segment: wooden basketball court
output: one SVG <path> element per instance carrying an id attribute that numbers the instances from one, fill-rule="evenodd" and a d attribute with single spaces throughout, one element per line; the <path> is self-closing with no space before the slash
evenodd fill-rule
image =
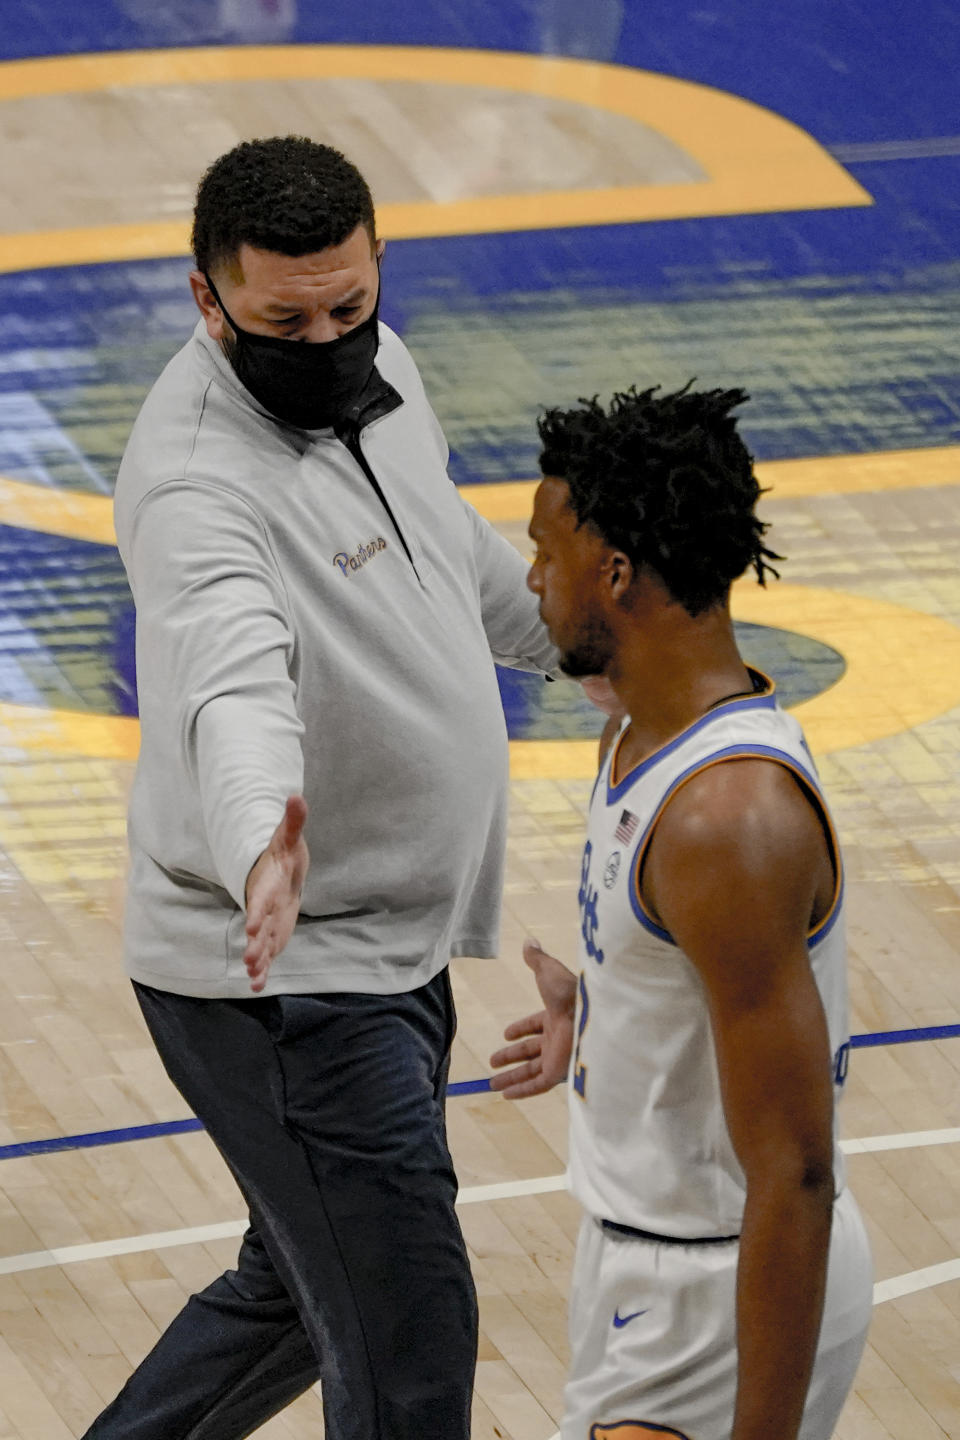
<path id="1" fill-rule="evenodd" d="M 134 0 L 96 6 L 74 34 L 60 0 L 35 0 L 17 29 L 0 15 L 0 305 L 1 544 L 5 571 L 0 683 L 0 1440 L 62 1440 L 81 1435 L 191 1293 L 234 1262 L 244 1209 L 227 1170 L 162 1072 L 121 969 L 124 811 L 136 750 L 136 722 L 110 636 L 123 584 L 111 545 L 109 487 L 141 380 L 128 356 L 159 337 L 154 374 L 190 328 L 184 241 L 194 186 L 206 163 L 242 137 L 296 131 L 341 144 L 371 179 L 388 248 L 383 285 L 440 412 L 471 499 L 524 550 L 536 406 L 644 379 L 669 383 L 702 355 L 701 379 L 759 387 L 758 451 L 774 548 L 789 557 L 780 588 L 736 588 L 746 653 L 779 672 L 811 739 L 846 847 L 854 1048 L 843 1117 L 851 1184 L 870 1223 L 878 1280 L 871 1342 L 837 1440 L 927 1440 L 960 1434 L 960 467 L 954 269 L 960 275 L 960 233 L 942 221 L 933 279 L 889 281 L 875 312 L 828 255 L 816 284 L 795 266 L 773 294 L 774 260 L 744 260 L 784 226 L 822 226 L 824 256 L 839 229 L 888 224 L 881 155 L 845 164 L 791 112 L 695 83 L 710 67 L 655 50 L 644 86 L 642 6 L 597 0 L 592 53 L 569 6 L 526 7 L 542 27 L 510 38 L 500 17 L 489 36 L 451 4 L 423 4 L 403 34 L 375 4 L 373 33 L 359 34 L 348 7 L 312 0 L 169 8 L 167 32 Z M 566 1353 L 565 1302 L 579 1211 L 564 1189 L 565 1096 L 512 1104 L 477 1087 L 506 1022 L 537 1005 L 519 953 L 526 934 L 572 964 L 576 951 L 576 883 L 594 751 L 590 719 L 570 696 L 512 728 L 512 818 L 501 959 L 454 964 L 460 1020 L 448 1117 L 481 1309 L 475 1440 L 550 1440 L 559 1425 Z M 742 268 L 721 326 L 718 296 L 689 259 L 686 289 L 645 291 L 627 329 L 616 266 L 644 268 L 659 234 L 664 254 L 714 249 Z M 303 1440 L 323 1434 L 319 1397 L 310 1393 L 257 1433 Z M 609 275 L 578 291 L 594 233 L 610 246 Z M 914 134 L 891 100 L 890 140 Z M 815 359 L 821 393 L 793 386 Z M 871 139 L 851 123 L 851 145 Z"/>

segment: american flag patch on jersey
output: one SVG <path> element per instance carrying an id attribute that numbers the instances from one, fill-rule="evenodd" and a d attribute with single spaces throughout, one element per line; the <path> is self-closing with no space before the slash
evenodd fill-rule
<path id="1" fill-rule="evenodd" d="M 638 817 L 631 812 L 625 809 L 621 814 L 619 822 L 614 833 L 617 840 L 624 844 L 628 844 L 637 829 L 639 822 Z"/>

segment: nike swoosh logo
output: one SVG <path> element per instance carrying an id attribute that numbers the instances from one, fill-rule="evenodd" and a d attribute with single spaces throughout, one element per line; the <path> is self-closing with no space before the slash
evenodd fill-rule
<path id="1" fill-rule="evenodd" d="M 649 1312 L 645 1309 L 637 1311 L 625 1316 L 620 1316 L 619 1311 L 615 1312 L 613 1320 L 613 1324 L 615 1328 L 621 1328 L 634 1319 Z"/>

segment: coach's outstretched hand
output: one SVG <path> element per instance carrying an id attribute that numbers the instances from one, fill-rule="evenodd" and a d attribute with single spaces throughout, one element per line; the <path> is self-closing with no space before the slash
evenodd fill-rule
<path id="1" fill-rule="evenodd" d="M 572 1051 L 577 984 L 576 976 L 558 960 L 545 952 L 536 940 L 526 940 L 523 949 L 524 960 L 533 972 L 545 1009 L 512 1023 L 504 1030 L 504 1038 L 512 1043 L 491 1055 L 491 1067 L 514 1066 L 491 1079 L 491 1090 L 502 1092 L 507 1098 L 518 1099 L 544 1093 L 566 1078 Z"/>
<path id="2" fill-rule="evenodd" d="M 623 717 L 625 709 L 622 701 L 614 690 L 609 680 L 603 675 L 580 677 L 580 684 L 584 694 L 591 703 L 609 717 L 615 718 L 618 724 Z"/>
<path id="3" fill-rule="evenodd" d="M 303 833 L 307 817 L 307 805 L 302 795 L 288 797 L 284 814 L 268 845 L 250 871 L 246 885 L 246 929 L 247 943 L 244 959 L 253 992 L 259 992 L 264 988 L 270 967 L 292 935 L 299 912 L 300 898 L 309 863 L 309 852 Z"/>

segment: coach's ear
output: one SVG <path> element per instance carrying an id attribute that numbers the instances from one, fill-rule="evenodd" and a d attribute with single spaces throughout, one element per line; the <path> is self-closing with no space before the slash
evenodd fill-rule
<path id="1" fill-rule="evenodd" d="M 195 302 L 203 317 L 209 337 L 218 342 L 222 339 L 224 332 L 225 320 L 218 302 L 211 289 L 206 275 L 196 269 L 189 274 L 189 281 Z"/>

